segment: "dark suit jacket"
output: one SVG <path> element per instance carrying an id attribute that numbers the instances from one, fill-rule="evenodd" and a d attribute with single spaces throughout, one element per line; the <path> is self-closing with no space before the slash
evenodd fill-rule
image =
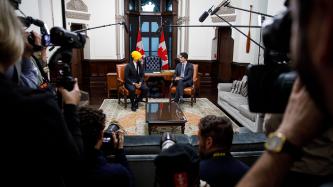
<path id="1" fill-rule="evenodd" d="M 193 83 L 193 64 L 188 62 L 187 63 L 185 67 L 184 78 L 182 79 L 184 83 L 185 82 L 188 83 L 192 85 Z M 176 67 L 175 72 L 174 78 L 179 76 L 181 75 L 182 63 L 178 63 Z"/>
<path id="2" fill-rule="evenodd" d="M 144 70 L 142 65 L 140 64 L 142 63 L 138 63 L 139 73 L 139 75 L 133 63 L 134 62 L 131 62 L 127 64 L 125 68 L 125 84 L 132 85 L 134 83 L 144 82 Z"/>

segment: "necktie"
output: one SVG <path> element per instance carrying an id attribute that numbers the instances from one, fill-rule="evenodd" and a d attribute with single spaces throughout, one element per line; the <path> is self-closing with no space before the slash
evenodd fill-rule
<path id="1" fill-rule="evenodd" d="M 184 77 L 185 68 L 185 64 L 183 62 L 181 72 L 181 77 Z"/>

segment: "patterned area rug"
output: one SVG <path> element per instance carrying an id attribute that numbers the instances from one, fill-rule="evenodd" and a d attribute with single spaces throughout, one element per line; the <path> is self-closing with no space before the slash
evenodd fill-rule
<path id="1" fill-rule="evenodd" d="M 100 107 L 106 115 L 106 124 L 108 124 L 113 120 L 117 120 L 122 128 L 124 129 L 127 135 L 148 135 L 148 126 L 145 120 L 145 102 L 139 102 L 139 108 L 136 112 L 132 112 L 130 108 L 130 103 L 126 110 L 121 102 L 120 106 L 117 99 L 105 99 Z M 186 117 L 188 121 L 185 125 L 185 134 L 190 135 L 198 134 L 197 133 L 198 130 L 197 125 L 201 118 L 207 115 L 216 115 L 221 116 L 226 114 L 222 111 L 212 103 L 206 98 L 197 98 L 197 102 L 195 102 L 192 108 L 189 102 L 182 103 L 180 106 Z M 152 134 L 159 134 L 166 131 L 174 133 L 181 133 L 180 127 L 158 127 L 153 129 Z M 168 98 L 162 98 L 160 99 L 149 99 L 149 102 L 168 102 Z M 239 127 L 233 123 L 235 131 Z"/>

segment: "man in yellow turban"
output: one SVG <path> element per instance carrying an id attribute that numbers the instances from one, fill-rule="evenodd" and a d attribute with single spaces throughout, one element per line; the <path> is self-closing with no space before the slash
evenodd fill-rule
<path id="1" fill-rule="evenodd" d="M 137 51 L 133 51 L 131 54 L 132 60 L 126 65 L 125 70 L 125 87 L 129 90 L 130 94 L 131 108 L 132 111 L 136 111 L 137 108 L 138 110 L 138 103 L 142 98 L 144 96 L 147 94 L 148 88 L 144 83 L 144 71 L 143 67 L 141 63 L 142 59 L 142 55 L 141 53 Z M 141 90 L 141 95 L 137 96 L 135 93 L 136 88 Z"/>

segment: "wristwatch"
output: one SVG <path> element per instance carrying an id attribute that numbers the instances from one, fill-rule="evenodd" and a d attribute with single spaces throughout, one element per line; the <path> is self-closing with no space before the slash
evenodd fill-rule
<path id="1" fill-rule="evenodd" d="M 288 141 L 285 135 L 280 132 L 272 132 L 274 133 L 270 133 L 267 140 L 265 144 L 265 149 L 270 152 L 273 153 L 286 153 L 293 157 L 293 158 L 297 160 L 300 159 L 303 154 L 303 152 L 302 148 L 295 145 Z"/>

